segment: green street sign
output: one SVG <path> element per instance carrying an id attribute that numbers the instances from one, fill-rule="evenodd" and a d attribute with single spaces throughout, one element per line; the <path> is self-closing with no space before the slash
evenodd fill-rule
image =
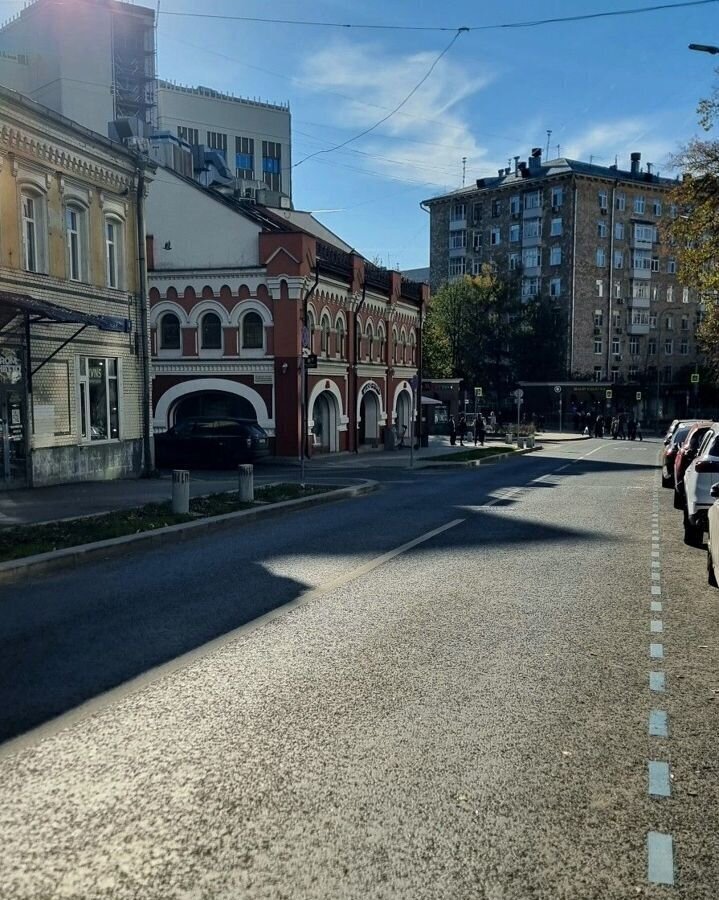
<path id="1" fill-rule="evenodd" d="M 639 392 L 636 392 L 636 399 L 637 401 L 641 401 L 642 397 L 642 395 L 641 391 L 637 391 Z"/>
<path id="2" fill-rule="evenodd" d="M 607 389 L 605 393 L 606 399 L 610 400 L 610 398 L 611 400 L 613 395 L 611 389 Z"/>
<path id="3" fill-rule="evenodd" d="M 690 380 L 692 384 L 698 384 L 700 379 L 699 373 L 692 373 L 690 377 Z"/>

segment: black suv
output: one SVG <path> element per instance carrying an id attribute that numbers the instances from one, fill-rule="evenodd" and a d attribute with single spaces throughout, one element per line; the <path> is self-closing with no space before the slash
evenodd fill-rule
<path id="1" fill-rule="evenodd" d="M 241 463 L 247 463 L 270 454 L 268 434 L 254 421 L 247 419 L 195 417 L 184 419 L 166 432 L 155 435 L 156 465 L 160 468 L 233 468 Z"/>

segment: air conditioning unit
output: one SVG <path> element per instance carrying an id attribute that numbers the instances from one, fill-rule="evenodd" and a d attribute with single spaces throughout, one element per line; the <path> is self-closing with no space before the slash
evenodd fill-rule
<path id="1" fill-rule="evenodd" d="M 130 149 L 142 154 L 149 155 L 150 149 L 150 143 L 147 138 L 136 136 L 131 136 L 126 139 L 126 146 Z"/>
<path id="2" fill-rule="evenodd" d="M 617 305 L 623 305 L 624 303 L 624 299 L 622 298 L 616 298 L 615 302 L 616 302 Z"/>
<path id="3" fill-rule="evenodd" d="M 604 206 L 605 207 L 600 207 L 600 213 L 604 215 L 606 215 L 608 211 L 608 207 Z"/>
<path id="4" fill-rule="evenodd" d="M 602 333 L 602 329 L 599 327 L 595 327 L 594 330 L 594 335 L 601 335 Z"/>

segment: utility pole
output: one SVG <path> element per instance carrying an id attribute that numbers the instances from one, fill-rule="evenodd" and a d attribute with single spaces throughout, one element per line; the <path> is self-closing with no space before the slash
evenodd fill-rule
<path id="1" fill-rule="evenodd" d="M 467 157 L 465 156 L 466 157 L 462 157 L 462 187 L 466 186 L 465 185 L 466 177 L 466 169 Z"/>
<path id="2" fill-rule="evenodd" d="M 547 129 L 547 140 L 545 157 L 547 158 L 549 157 L 550 147 L 550 142 L 552 133 L 552 129 Z"/>

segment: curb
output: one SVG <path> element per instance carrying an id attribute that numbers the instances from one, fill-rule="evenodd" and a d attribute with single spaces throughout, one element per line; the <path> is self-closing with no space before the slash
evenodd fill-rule
<path id="1" fill-rule="evenodd" d="M 155 547 L 184 540 L 199 534 L 205 534 L 279 515 L 283 513 L 365 495 L 375 491 L 379 488 L 379 481 L 365 480 L 360 484 L 341 488 L 318 495 L 279 502 L 274 504 L 205 518 L 190 522 L 166 526 L 157 529 L 57 550 L 0 563 L 0 584 L 7 583 L 37 574 L 51 572 L 76 566 L 86 561 L 98 558 L 107 559 L 122 555 L 136 545 L 142 550 L 147 544 Z"/>
<path id="2" fill-rule="evenodd" d="M 450 461 L 428 462 L 415 465 L 415 468 L 474 468 L 482 465 L 502 463 L 519 456 L 538 451 L 543 449 L 543 445 L 535 445 L 535 447 L 485 457 L 481 459 L 455 462 Z"/>

